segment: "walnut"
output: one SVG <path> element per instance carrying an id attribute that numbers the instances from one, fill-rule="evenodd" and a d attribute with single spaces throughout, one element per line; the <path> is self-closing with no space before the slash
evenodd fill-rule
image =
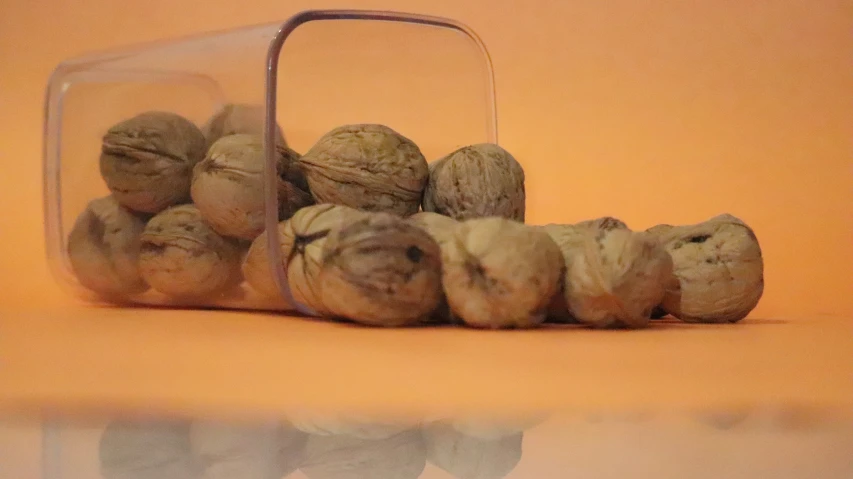
<path id="1" fill-rule="evenodd" d="M 455 230 L 454 238 L 442 249 L 444 287 L 452 313 L 470 326 L 484 328 L 507 328 L 536 326 L 544 321 L 549 303 L 558 290 L 559 280 L 563 266 L 560 250 L 547 234 L 539 229 L 500 217 L 490 217 L 465 220 Z"/>
<path id="2" fill-rule="evenodd" d="M 363 324 L 378 326 L 399 326 L 421 324 L 436 310 L 441 297 L 441 253 L 438 244 L 423 230 L 394 215 L 386 213 L 373 213 L 342 228 L 331 231 L 323 247 L 321 268 L 318 276 L 321 301 L 329 316 L 344 318 Z"/>
<path id="3" fill-rule="evenodd" d="M 257 135 L 235 134 L 221 138 L 212 145 L 205 158 L 194 167 L 191 194 L 193 200 L 208 224 L 221 235 L 252 241 L 264 230 L 265 211 L 264 178 L 265 157 L 261 138 Z M 278 211 L 280 220 L 288 218 L 297 210 L 312 203 L 313 199 L 308 192 L 281 178 L 284 173 L 298 157 L 297 152 L 280 146 L 279 151 Z"/>
<path id="4" fill-rule="evenodd" d="M 203 471 L 202 479 L 280 479 L 294 472 L 299 467 L 308 437 L 305 433 L 276 422 L 261 424 L 237 424 L 214 421 L 195 421 L 190 425 L 189 438 L 191 452 Z"/>
<path id="5" fill-rule="evenodd" d="M 110 128 L 103 138 L 102 153 L 100 157 L 100 172 L 110 191 L 123 206 L 136 211 L 147 213 L 157 213 L 169 206 L 189 202 L 192 170 L 195 164 L 203 158 L 205 153 L 205 139 L 199 128 L 188 120 L 174 113 L 153 111 L 143 113 L 121 122 Z"/>
<path id="6" fill-rule="evenodd" d="M 285 262 L 288 282 L 293 298 L 319 314 L 326 311 L 320 300 L 317 279 L 322 257 L 322 250 L 328 233 L 368 214 L 345 206 L 329 204 L 319 204 L 302 208 L 288 220 L 278 224 L 278 238 L 282 261 Z M 264 232 L 256 238 L 249 249 L 242 266 L 242 272 L 247 282 L 257 291 L 270 298 L 279 297 L 281 293 L 276 286 L 268 255 L 267 244 L 267 233 Z"/>
<path id="7" fill-rule="evenodd" d="M 499 216 L 523 222 L 525 218 L 525 177 L 524 170 L 511 154 L 496 144 L 478 144 L 461 148 L 434 162 L 429 165 L 429 181 L 424 193 L 423 204 L 424 211 L 435 212 L 461 220 L 479 217 Z"/>
<path id="8" fill-rule="evenodd" d="M 678 288 L 673 288 L 660 305 L 664 311 L 686 322 L 700 322 L 715 323 L 736 322 L 746 317 L 757 305 L 763 294 L 764 286 L 764 268 L 761 248 L 753 230 L 741 220 L 729 214 L 723 214 L 697 224 L 671 227 L 655 227 L 650 229 L 670 254 L 674 265 L 674 275 L 678 282 Z"/>
<path id="9" fill-rule="evenodd" d="M 647 325 L 653 310 L 662 300 L 666 292 L 672 272 L 672 259 L 650 234 L 639 232 L 633 232 L 620 221 L 610 218 L 603 218 L 570 225 L 549 225 L 544 228 L 561 249 L 566 266 L 563 293 L 566 308 L 571 316 L 582 323 L 596 327 L 642 327 Z"/>
<path id="10" fill-rule="evenodd" d="M 429 212 L 419 212 L 406 219 L 412 224 L 419 227 L 428 233 L 439 245 L 441 249 L 445 248 L 448 241 L 453 239 L 454 235 L 454 230 L 458 226 L 459 222 L 450 217 L 435 213 Z M 457 321 L 452 312 L 446 298 L 446 293 L 443 293 L 439 305 L 436 309 L 432 317 L 439 323 L 456 323 Z"/>
<path id="11" fill-rule="evenodd" d="M 424 443 L 419 430 L 415 429 L 382 439 L 365 439 L 347 435 L 327 436 L 323 435 L 311 436 L 306 447 L 305 459 L 300 469 L 308 479 L 362 479 L 366 478 L 385 479 L 418 479 L 426 467 L 426 453 Z"/>
<path id="12" fill-rule="evenodd" d="M 437 422 L 425 427 L 423 431 L 424 440 L 426 445 L 428 461 L 457 478 L 464 479 L 489 479 L 506 477 L 519 464 L 522 454 L 523 433 L 521 432 L 490 439 L 468 435 L 443 422 Z"/>
<path id="13" fill-rule="evenodd" d="M 243 252 L 238 244 L 219 235 L 204 221 L 198 209 L 192 205 L 179 205 L 166 210 L 151 218 L 141 236 L 141 251 L 139 265 L 143 278 L 156 290 L 169 296 L 193 298 L 206 297 L 221 293 L 241 282 L 239 266 Z"/>
<path id="14" fill-rule="evenodd" d="M 348 436 L 371 440 L 386 439 L 402 433 L 415 427 L 411 420 L 393 420 L 389 417 L 381 417 L 357 414 L 339 414 L 317 413 L 313 411 L 291 411 L 288 415 L 288 421 L 298 430 L 315 436 Z"/>
<path id="15" fill-rule="evenodd" d="M 218 140 L 223 137 L 235 134 L 250 134 L 262 137 L 264 133 L 265 109 L 263 105 L 241 104 L 226 104 L 214 113 L 201 128 L 206 141 L 206 152 Z M 286 145 L 285 139 L 280 126 L 276 124 L 276 143 L 282 145 Z"/>
<path id="16" fill-rule="evenodd" d="M 386 212 L 404 216 L 410 215 L 418 211 L 429 174 L 427 162 L 420 150 L 411 140 L 383 125 L 363 124 L 338 127 L 326 134 L 300 159 L 299 163 L 307 178 L 310 189 L 318 203 L 330 203 L 343 205 L 366 211 Z"/>
<path id="17" fill-rule="evenodd" d="M 98 446 L 101 476 L 105 479 L 194 479 L 202 477 L 192 455 L 189 442 L 189 424 L 184 422 L 114 421 L 107 425 L 101 435 Z"/>
<path id="18" fill-rule="evenodd" d="M 118 203 L 112 195 L 90 201 L 84 211 L 77 219 L 68 237 L 67 250 L 72 270 L 81 285 L 96 293 L 106 297 L 117 297 L 144 292 L 149 287 L 142 278 L 137 264 L 140 250 L 140 236 L 145 226 L 144 220 Z"/>

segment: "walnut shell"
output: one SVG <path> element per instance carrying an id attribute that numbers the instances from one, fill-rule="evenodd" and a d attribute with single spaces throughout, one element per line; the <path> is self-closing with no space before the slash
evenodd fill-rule
<path id="1" fill-rule="evenodd" d="M 317 202 L 339 204 L 366 211 L 386 212 L 404 216 L 411 215 L 418 211 L 429 174 L 427 162 L 420 150 L 411 140 L 383 125 L 363 124 L 338 127 L 324 135 L 298 162 L 308 181 L 309 187 Z"/>
<path id="2" fill-rule="evenodd" d="M 208 224 L 221 235 L 252 241 L 264 230 L 265 213 L 264 176 L 265 157 L 261 138 L 257 135 L 235 134 L 220 138 L 212 145 L 205 158 L 194 167 L 191 191 L 191 197 Z M 279 219 L 286 219 L 299 209 L 314 202 L 310 194 L 280 177 L 278 181 L 278 203 Z M 295 151 L 281 147 L 278 165 L 278 171 L 283 173 L 298 156 Z"/>
<path id="3" fill-rule="evenodd" d="M 419 212 L 406 219 L 412 224 L 419 227 L 428 233 L 439 245 L 441 249 L 445 248 L 446 243 L 454 238 L 454 230 L 458 226 L 459 222 L 450 217 L 435 213 L 429 212 Z M 457 323 L 458 321 L 454 316 L 450 308 L 446 298 L 446 293 L 443 293 L 439 305 L 434 313 L 432 317 L 439 323 Z"/>
<path id="4" fill-rule="evenodd" d="M 98 294 L 108 297 L 128 295 L 144 292 L 149 287 L 142 278 L 137 264 L 140 250 L 140 237 L 145 226 L 145 222 L 142 218 L 120 205 L 112 195 L 90 201 L 85 209 L 77 219 L 68 237 L 67 250 L 72 270 L 81 285 Z"/>
<path id="5" fill-rule="evenodd" d="M 169 296 L 193 298 L 211 296 L 235 286 L 242 280 L 239 269 L 242 251 L 238 244 L 221 236 L 206 223 L 198 209 L 192 205 L 179 205 L 166 210 L 151 218 L 141 236 L 141 251 L 139 265 L 142 276 L 154 289 Z"/>
<path id="6" fill-rule="evenodd" d="M 184 422 L 156 422 L 114 421 L 107 425 L 101 435 L 98 446 L 101 476 L 105 479 L 194 479 L 200 477 L 200 472 L 190 450 L 189 437 L 189 424 Z"/>
<path id="7" fill-rule="evenodd" d="M 445 422 L 437 422 L 425 427 L 423 431 L 428 461 L 456 478 L 465 479 L 489 479 L 505 477 L 513 471 L 521 460 L 522 452 L 523 433 L 520 432 L 494 439 L 488 439 L 466 435 Z"/>
<path id="8" fill-rule="evenodd" d="M 288 220 L 279 223 L 278 230 L 281 258 L 286 266 L 288 284 L 295 300 L 309 307 L 319 314 L 326 312 L 319 296 L 319 285 L 317 279 L 321 264 L 323 247 L 328 233 L 368 214 L 345 206 L 329 204 L 319 204 L 302 208 Z M 267 297 L 280 297 L 280 292 L 276 286 L 267 253 L 267 235 L 265 231 L 253 242 L 243 263 L 242 270 L 246 281 L 255 289 Z"/>
<path id="9" fill-rule="evenodd" d="M 203 158 L 206 150 L 204 136 L 198 127 L 188 120 L 174 113 L 153 111 L 143 113 L 115 125 L 104 135 L 100 160 L 100 172 L 108 188 L 122 205 L 133 210 L 146 213 L 157 213 L 169 206 L 189 202 L 192 170 L 195 164 Z"/>
<path id="10" fill-rule="evenodd" d="M 422 436 L 419 430 L 411 430 L 383 439 L 364 439 L 347 435 L 327 436 L 311 436 L 306 447 L 305 459 L 300 469 L 308 479 L 362 479 L 366 478 L 385 479 L 418 479 L 426 467 L 426 452 Z"/>
<path id="11" fill-rule="evenodd" d="M 237 134 L 250 134 L 260 136 L 264 135 L 265 110 L 264 106 L 238 103 L 236 104 L 225 104 L 210 117 L 201 128 L 206 141 L 206 152 L 218 140 L 222 137 Z M 280 126 L 276 124 L 276 136 L 277 144 L 285 145 L 286 143 Z"/>
<path id="12" fill-rule="evenodd" d="M 202 479 L 281 479 L 298 469 L 308 437 L 305 433 L 279 423 L 273 422 L 262 424 L 236 424 L 217 421 L 193 421 L 189 430 L 190 451 L 203 470 Z"/>
<path id="13" fill-rule="evenodd" d="M 525 218 L 525 177 L 524 170 L 511 154 L 496 144 L 478 144 L 461 148 L 434 162 L 429 165 L 429 181 L 424 193 L 423 204 L 424 211 L 435 212 L 460 220 L 481 217 L 498 216 L 523 222 Z"/>
<path id="14" fill-rule="evenodd" d="M 563 249 L 566 263 L 566 275 L 564 296 L 570 313 L 582 323 L 596 327 L 627 327 L 636 328 L 646 326 L 656 306 L 661 303 L 666 293 L 669 279 L 672 275 L 672 258 L 650 234 L 618 228 L 609 230 L 589 230 L 584 234 L 582 243 L 579 247 Z"/>
<path id="15" fill-rule="evenodd" d="M 453 314 L 470 326 L 484 328 L 508 328 L 536 326 L 544 321 L 552 297 L 557 293 L 563 266 L 560 250 L 547 234 L 539 229 L 511 220 L 498 217 L 465 220 L 455 230 L 454 237 L 442 250 L 444 291 Z"/>
<path id="16" fill-rule="evenodd" d="M 399 326 L 421 324 L 435 311 L 441 298 L 441 254 L 439 246 L 425 231 L 408 223 L 400 217 L 386 213 L 375 213 L 341 228 L 331 231 L 324 244 L 319 279 L 321 303 L 331 316 L 345 318 L 359 323 L 376 326 Z"/>
<path id="17" fill-rule="evenodd" d="M 680 285 L 671 291 L 661 305 L 666 312 L 686 322 L 700 322 L 715 323 L 736 322 L 746 317 L 757 305 L 763 295 L 764 285 L 764 268 L 761 248 L 753 230 L 741 220 L 729 214 L 723 214 L 697 224 L 671 227 L 655 227 L 657 237 L 671 256 L 674 266 L 674 275 Z"/>

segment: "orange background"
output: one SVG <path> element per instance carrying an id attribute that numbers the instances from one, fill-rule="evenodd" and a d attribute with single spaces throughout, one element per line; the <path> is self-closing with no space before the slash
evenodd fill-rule
<path id="1" fill-rule="evenodd" d="M 446 16 L 465 22 L 482 36 L 492 55 L 496 71 L 501 143 L 518 157 L 528 171 L 529 222 L 574 221 L 601 215 L 616 215 L 638 229 L 660 222 L 691 223 L 726 211 L 742 218 L 755 228 L 764 250 L 766 265 L 766 293 L 754 315 L 791 318 L 819 315 L 853 316 L 851 269 L 853 265 L 851 154 L 853 102 L 850 30 L 853 10 L 849 1 L 780 0 L 773 2 L 707 1 L 524 2 L 366 1 L 349 4 L 301 1 L 277 2 L 153 1 L 145 5 L 99 0 L 84 2 L 35 1 L 0 4 L 0 154 L 6 168 L 0 178 L 2 246 L 0 288 L 4 307 L 66 300 L 54 287 L 43 258 L 41 186 L 42 95 L 50 71 L 62 60 L 95 50 L 285 18 L 301 9 L 327 7 L 388 8 Z"/>
<path id="2" fill-rule="evenodd" d="M 0 315 L 10 318 L 28 310 L 62 308 L 72 301 L 54 285 L 43 256 L 41 165 L 42 101 L 48 75 L 60 61 L 95 50 L 286 18 L 300 9 L 331 7 L 387 8 L 440 15 L 460 20 L 478 31 L 491 52 L 496 72 L 501 143 L 527 168 L 529 222 L 571 222 L 602 215 L 618 216 L 639 230 L 659 222 L 694 223 L 726 211 L 742 218 L 755 229 L 765 254 L 766 290 L 754 318 L 815 319 L 821 316 L 853 318 L 853 247 L 853 178 L 851 172 L 853 117 L 853 46 L 849 34 L 853 25 L 853 2 L 844 0 L 751 2 L 732 0 L 679 1 L 541 2 L 508 1 L 462 2 L 435 0 L 338 2 L 280 1 L 153 0 L 145 2 L 35 0 L 31 2 L 0 1 L 0 164 L 5 165 L 0 181 Z M 797 364 L 805 370 L 823 370 L 830 358 L 811 353 L 775 363 L 771 355 L 788 356 L 764 343 L 761 353 L 768 363 L 781 364 L 771 382 L 798 375 Z M 714 337 L 715 344 L 732 344 L 730 352 L 745 351 L 760 340 L 761 325 L 753 325 L 735 340 L 725 332 L 712 329 L 708 336 L 695 336 L 679 350 L 687 356 L 702 348 L 703 337 Z M 210 316 L 188 316 L 185 334 L 169 342 L 175 354 L 186 346 L 180 340 L 211 329 Z M 76 335 L 81 344 L 101 344 L 80 339 L 81 331 L 66 324 L 45 342 L 58 348 L 52 359 L 61 360 L 62 335 Z M 602 358 L 610 357 L 611 337 L 579 335 Z M 128 338 L 126 317 L 104 315 L 118 330 L 106 330 L 99 338 Z M 38 459 L 37 449 L 17 450 L 19 477 L 34 477 L 23 461 Z M 158 316 L 145 326 L 147 332 L 172 330 L 167 317 Z M 225 324 L 213 322 L 216 339 L 239 340 Z M 846 355 L 821 380 L 849 374 Z M 33 320 L 31 331 L 16 327 L 17 338 L 36 334 L 48 321 Z M 715 371 L 714 381 L 734 375 L 745 365 Z M 277 337 L 270 323 L 253 323 L 270 338 Z M 819 344 L 838 344 L 832 351 L 845 350 L 827 331 Z M 499 343 L 495 355 L 513 351 L 511 344 Z M 793 329 L 777 337 L 797 337 L 802 329 Z M 751 391 L 747 377 L 741 378 L 744 395 Z M 650 336 L 635 342 L 653 349 Z M 296 328 L 314 331 L 315 326 L 299 324 Z M 706 350 L 700 358 L 713 358 L 714 351 Z M 460 332 L 460 342 L 474 338 Z M 620 345 L 634 340 L 619 336 Z M 750 363 L 759 372 L 760 361 Z"/>

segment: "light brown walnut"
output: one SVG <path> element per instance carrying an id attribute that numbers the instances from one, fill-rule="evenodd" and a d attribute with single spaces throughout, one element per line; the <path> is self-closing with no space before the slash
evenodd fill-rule
<path id="1" fill-rule="evenodd" d="M 540 229 L 500 217 L 468 219 L 455 228 L 454 238 L 442 249 L 443 285 L 451 311 L 468 326 L 492 329 L 534 327 L 544 322 L 551 299 L 558 291 L 563 264 L 560 250 L 551 238 Z"/>
<path id="2" fill-rule="evenodd" d="M 729 214 L 721 214 L 698 224 L 666 227 L 657 226 L 650 229 L 672 257 L 678 287 L 673 289 L 661 303 L 662 310 L 686 322 L 724 323 L 741 321 L 759 304 L 764 290 L 764 266 L 761 248 L 754 232 L 745 222 Z"/>
<path id="3" fill-rule="evenodd" d="M 190 186 L 193 167 L 203 158 L 206 150 L 204 136 L 198 127 L 188 120 L 174 113 L 155 111 L 143 113 L 121 122 L 110 128 L 103 138 L 100 166 L 101 175 L 110 191 L 123 206 L 136 211 L 147 213 L 157 213 L 170 206 L 188 202 L 190 198 Z"/>
<path id="4" fill-rule="evenodd" d="M 441 300 L 441 254 L 439 246 L 426 232 L 395 215 L 384 213 L 374 213 L 342 228 L 331 231 L 324 245 L 319 280 L 321 301 L 330 316 L 348 319 L 358 323 L 376 326 L 402 326 L 423 324 L 433 313 Z"/>
<path id="5" fill-rule="evenodd" d="M 373 124 L 344 125 L 326 133 L 298 162 L 307 179 L 310 190 L 318 203 L 330 203 L 348 206 L 365 211 L 384 212 L 405 216 L 418 212 L 429 174 L 427 161 L 414 142 L 386 126 Z"/>
<path id="6" fill-rule="evenodd" d="M 111 299 L 143 292 L 149 288 L 141 276 L 137 263 L 140 250 L 140 237 L 145 226 L 143 218 L 120 205 L 112 195 L 90 201 L 86 208 L 76 220 L 68 237 L 67 248 L 69 260 L 74 274 L 81 285 L 98 294 Z"/>
<path id="7" fill-rule="evenodd" d="M 198 209 L 192 205 L 180 205 L 165 210 L 149 220 L 141 237 L 141 251 L 139 265 L 142 276 L 155 290 L 172 297 L 201 298 L 221 293 L 242 281 L 239 268 L 243 250 L 237 243 L 221 236 L 206 223 Z"/>
<path id="8" fill-rule="evenodd" d="M 526 202 L 524 169 L 509 152 L 495 144 L 484 143 L 463 147 L 436 161 L 429 164 L 429 181 L 424 193 L 423 204 L 424 211 L 439 213 L 460 220 L 482 217 L 497 216 L 524 222 Z"/>
<path id="9" fill-rule="evenodd" d="M 235 134 L 222 137 L 213 144 L 205 158 L 194 167 L 191 194 L 193 201 L 212 228 L 222 235 L 244 240 L 253 240 L 264 230 L 265 212 L 264 176 L 265 158 L 262 141 L 258 135 Z M 295 151 L 282 147 L 278 151 L 277 205 L 273 206 L 277 211 L 280 220 L 288 218 L 297 210 L 314 202 L 310 193 L 283 178 L 287 169 L 295 169 L 294 163 L 299 156 Z"/>

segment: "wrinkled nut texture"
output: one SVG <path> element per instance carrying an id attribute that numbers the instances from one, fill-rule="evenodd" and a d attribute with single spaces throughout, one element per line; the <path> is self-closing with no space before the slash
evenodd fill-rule
<path id="1" fill-rule="evenodd" d="M 218 140 L 223 137 L 235 134 L 250 134 L 260 136 L 264 135 L 265 110 L 262 105 L 242 104 L 226 104 L 214 113 L 201 128 L 206 141 L 206 151 Z M 286 143 L 280 126 L 276 124 L 276 142 L 282 146 Z"/>
<path id="2" fill-rule="evenodd" d="M 522 455 L 523 433 L 519 432 L 493 439 L 488 439 L 467 435 L 457 430 L 447 423 L 439 422 L 425 427 L 423 433 L 428 459 L 431 463 L 458 479 L 495 479 L 505 477 L 517 467 Z"/>
<path id="3" fill-rule="evenodd" d="M 741 220 L 731 215 L 723 214 L 698 224 L 671 227 L 659 234 L 658 238 L 672 257 L 675 276 L 681 286 L 665 298 L 661 306 L 668 313 L 684 321 L 717 323 L 736 322 L 746 317 L 758 305 L 764 289 L 764 268 L 761 248 L 753 230 Z"/>
<path id="4" fill-rule="evenodd" d="M 190 198 L 190 186 L 193 166 L 203 158 L 206 150 L 204 136 L 198 127 L 188 120 L 174 113 L 154 111 L 143 113 L 115 125 L 103 137 L 102 152 L 100 158 L 100 172 L 106 184 L 119 203 L 132 210 L 147 213 L 157 213 L 169 206 L 188 202 Z"/>
<path id="5" fill-rule="evenodd" d="M 439 245 L 441 249 L 445 248 L 448 242 L 454 238 L 454 231 L 460 222 L 447 216 L 431 212 L 419 212 L 406 219 L 412 224 L 419 227 L 428 233 Z M 442 298 L 432 317 L 439 323 L 455 323 L 458 321 L 454 317 L 446 298 L 446 293 L 443 293 Z"/>
<path id="6" fill-rule="evenodd" d="M 278 229 L 281 259 L 284 263 L 289 287 L 295 300 L 307 306 L 319 314 L 326 312 L 319 296 L 318 274 L 320 269 L 323 245 L 330 232 L 367 215 L 368 214 L 345 206 L 329 204 L 319 204 L 302 208 L 288 220 L 280 223 Z M 248 283 L 255 289 L 268 297 L 279 297 L 280 293 L 276 286 L 267 253 L 267 235 L 264 231 L 252 244 L 242 266 L 243 275 Z"/>
<path id="7" fill-rule="evenodd" d="M 323 247 L 321 268 L 318 276 L 321 302 L 330 316 L 345 318 L 363 324 L 378 326 L 403 326 L 423 323 L 436 310 L 441 298 L 441 254 L 439 246 L 425 231 L 408 223 L 400 217 L 386 213 L 375 213 L 339 229 L 331 231 Z"/>
<path id="8" fill-rule="evenodd" d="M 386 126 L 371 124 L 339 126 L 323 136 L 298 162 L 306 177 L 312 194 L 318 203 L 330 203 L 348 206 L 365 211 L 385 212 L 405 216 L 418 212 L 429 174 L 427 162 L 420 150 L 412 141 Z"/>
<path id="9" fill-rule="evenodd" d="M 305 459 L 299 470 L 309 479 L 417 479 L 421 476 L 426 466 L 426 451 L 420 430 L 411 430 L 383 439 L 364 439 L 347 435 L 326 436 L 322 435 L 311 436 L 306 447 Z"/>
<path id="10" fill-rule="evenodd" d="M 191 424 L 189 432 L 190 448 L 194 458 L 202 466 L 202 479 L 280 479 L 292 473 L 298 468 L 307 440 L 307 434 L 275 422 L 252 424 L 238 424 L 215 421 L 204 421 L 196 420 Z"/>
<path id="11" fill-rule="evenodd" d="M 442 250 L 444 288 L 453 314 L 469 326 L 483 328 L 516 328 L 536 326 L 544 321 L 553 296 L 557 293 L 563 262 L 560 250 L 551 238 L 540 229 L 500 217 L 465 220 L 456 229 L 454 238 Z"/>
<path id="12" fill-rule="evenodd" d="M 264 178 L 265 157 L 261 138 L 257 135 L 235 134 L 221 138 L 212 145 L 205 158 L 194 167 L 191 194 L 192 199 L 209 225 L 221 235 L 252 241 L 264 230 L 265 211 Z M 278 187 L 277 208 L 281 217 L 310 204 L 313 200 L 309 193 L 284 180 L 279 176 Z M 291 150 L 281 150 L 290 153 L 279 156 L 278 171 L 283 172 L 289 162 L 299 156 Z"/>
<path id="13" fill-rule="evenodd" d="M 140 237 L 145 226 L 143 219 L 121 205 L 111 196 L 92 200 L 76 221 L 68 237 L 67 250 L 73 273 L 81 285 L 98 294 L 109 297 L 135 294 L 146 291 L 149 287 L 142 278 L 137 264 L 140 250 Z"/>
<path id="14" fill-rule="evenodd" d="M 607 230 L 590 228 L 584 231 L 580 244 L 572 243 L 563 252 L 567 268 L 564 295 L 570 313 L 582 323 L 596 327 L 642 327 L 647 325 L 654 309 L 663 299 L 667 290 L 668 282 L 672 277 L 672 260 L 669 255 L 650 234 L 619 228 Z"/>
<path id="15" fill-rule="evenodd" d="M 478 144 L 461 148 L 429 165 L 429 181 L 424 193 L 423 204 L 424 211 L 439 213 L 460 220 L 482 217 L 497 216 L 524 222 L 525 216 L 525 177 L 524 170 L 511 154 L 496 144 Z"/>
<path id="16" fill-rule="evenodd" d="M 239 269 L 242 253 L 238 245 L 215 232 L 204 220 L 198 209 L 192 205 L 180 205 L 165 210 L 151 219 L 146 226 L 141 238 L 141 250 L 139 266 L 143 277 L 154 289 L 164 294 L 175 297 L 198 298 L 216 294 L 236 285 L 241 281 Z"/>
<path id="17" fill-rule="evenodd" d="M 100 437 L 98 449 L 100 463 L 99 472 L 104 479 L 143 479 L 147 478 L 168 479 L 200 479 L 200 471 L 191 453 L 189 439 L 189 424 L 182 422 L 145 422 L 112 422 L 106 426 Z"/>

